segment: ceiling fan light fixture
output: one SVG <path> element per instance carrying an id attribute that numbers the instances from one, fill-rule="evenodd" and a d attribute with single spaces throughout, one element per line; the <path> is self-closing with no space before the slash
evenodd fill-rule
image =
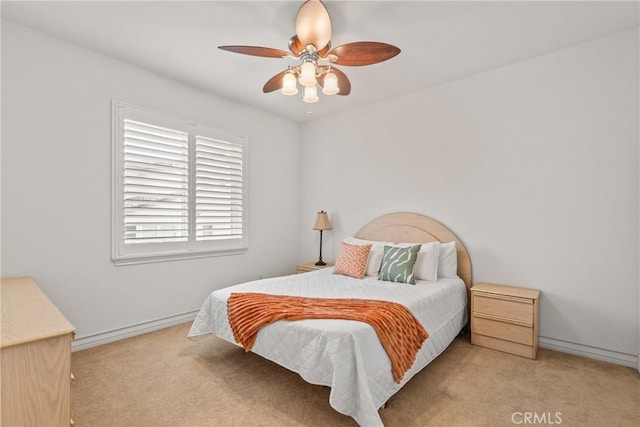
<path id="1" fill-rule="evenodd" d="M 283 82 L 281 93 L 285 95 L 294 95 L 298 93 L 297 83 L 295 74 L 289 70 L 283 77 Z"/>
<path id="2" fill-rule="evenodd" d="M 303 90 L 303 101 L 311 103 L 318 101 L 318 85 L 325 95 L 335 95 L 346 96 L 351 93 L 351 83 L 345 73 L 335 66 L 363 66 L 375 64 L 391 59 L 400 53 L 400 48 L 386 43 L 370 41 L 352 42 L 332 47 L 331 38 L 331 19 L 323 2 L 319 0 L 307 0 L 299 8 L 296 18 L 296 33 L 289 40 L 289 52 L 268 47 L 237 45 L 219 46 L 221 50 L 247 55 L 271 58 L 288 58 L 298 61 L 296 66 L 291 66 L 273 76 L 263 85 L 262 92 L 269 93 L 279 90 L 285 95 L 294 95 L 298 93 L 298 82 Z"/>
<path id="3" fill-rule="evenodd" d="M 316 68 L 315 64 L 311 61 L 305 61 L 302 65 L 299 80 L 298 80 L 301 85 L 307 87 L 313 87 L 317 84 L 316 75 Z"/>
<path id="4" fill-rule="evenodd" d="M 325 73 L 324 80 L 323 88 L 322 92 L 326 95 L 334 95 L 339 92 L 338 81 L 336 74 L 330 70 Z"/>
<path id="5" fill-rule="evenodd" d="M 315 86 L 307 86 L 309 87 L 304 87 L 304 92 L 303 101 L 309 103 L 313 103 L 318 102 L 319 98 L 317 94 L 317 87 Z"/>

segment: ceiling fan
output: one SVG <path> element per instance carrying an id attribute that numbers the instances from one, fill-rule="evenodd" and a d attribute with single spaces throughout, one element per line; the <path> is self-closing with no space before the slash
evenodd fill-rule
<path id="1" fill-rule="evenodd" d="M 318 101 L 317 84 L 321 87 L 325 95 L 349 95 L 352 86 L 345 73 L 336 68 L 334 64 L 348 66 L 362 66 L 375 64 L 389 59 L 399 54 L 401 49 L 386 43 L 367 41 L 354 42 L 331 48 L 331 21 L 327 10 L 321 0 L 308 0 L 299 9 L 296 18 L 296 34 L 290 38 L 288 45 L 290 52 L 272 48 L 253 46 L 218 46 L 222 50 L 260 57 L 297 59 L 301 61 L 300 65 L 290 66 L 267 81 L 262 89 L 265 94 L 280 89 L 284 95 L 294 95 L 298 93 L 297 82 L 304 88 L 303 100 L 310 103 Z"/>

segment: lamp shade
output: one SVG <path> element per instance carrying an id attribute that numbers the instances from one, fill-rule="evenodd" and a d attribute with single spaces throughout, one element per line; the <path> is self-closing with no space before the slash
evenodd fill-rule
<path id="1" fill-rule="evenodd" d="M 317 93 L 317 89 L 316 85 L 311 87 L 306 87 L 304 88 L 304 92 L 303 101 L 309 103 L 313 103 L 318 101 L 319 99 Z"/>
<path id="2" fill-rule="evenodd" d="M 336 74 L 332 71 L 328 71 L 324 78 L 324 82 L 323 93 L 327 95 L 336 95 L 339 91 L 338 83 Z"/>
<path id="3" fill-rule="evenodd" d="M 317 216 L 315 224 L 313 228 L 313 230 L 330 230 L 332 229 L 332 225 L 330 221 L 329 220 L 327 213 L 323 211 L 317 212 Z"/>
<path id="4" fill-rule="evenodd" d="M 281 89 L 281 93 L 288 95 L 294 95 L 298 93 L 296 75 L 292 72 L 287 72 L 283 77 L 283 85 Z"/>
<path id="5" fill-rule="evenodd" d="M 298 80 L 301 85 L 307 87 L 313 87 L 317 84 L 316 73 L 316 67 L 314 63 L 309 61 L 305 61 L 301 67 L 300 76 Z"/>

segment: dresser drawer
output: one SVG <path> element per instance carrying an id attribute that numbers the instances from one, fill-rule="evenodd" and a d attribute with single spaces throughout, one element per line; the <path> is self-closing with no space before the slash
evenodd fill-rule
<path id="1" fill-rule="evenodd" d="M 533 331 L 531 327 L 523 326 L 515 324 L 488 319 L 473 316 L 474 332 L 475 333 L 514 342 L 530 346 L 533 345 Z"/>
<path id="2" fill-rule="evenodd" d="M 481 346 L 505 352 L 528 358 L 532 359 L 536 358 L 537 347 L 528 346 L 521 344 L 477 334 L 472 334 L 472 344 Z"/>
<path id="3" fill-rule="evenodd" d="M 473 300 L 473 314 L 477 313 L 512 320 L 528 326 L 532 326 L 533 320 L 534 309 L 532 300 L 521 298 L 517 298 L 503 299 L 492 296 L 483 296 L 482 294 L 476 293 Z"/>

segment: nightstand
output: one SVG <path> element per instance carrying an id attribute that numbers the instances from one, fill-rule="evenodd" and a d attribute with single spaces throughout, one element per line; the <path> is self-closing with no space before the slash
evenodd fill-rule
<path id="1" fill-rule="evenodd" d="M 315 265 L 315 262 L 307 262 L 309 263 L 305 263 L 296 265 L 296 273 L 303 273 L 317 270 L 325 268 L 329 268 L 334 266 L 334 264 L 328 263 L 325 264 L 327 265 L 318 266 L 320 265 Z"/>
<path id="2" fill-rule="evenodd" d="M 536 358 L 538 343 L 538 330 L 539 290 L 483 283 L 477 283 L 471 289 L 471 340 L 472 344 L 478 345 L 514 354 L 532 359 Z"/>

